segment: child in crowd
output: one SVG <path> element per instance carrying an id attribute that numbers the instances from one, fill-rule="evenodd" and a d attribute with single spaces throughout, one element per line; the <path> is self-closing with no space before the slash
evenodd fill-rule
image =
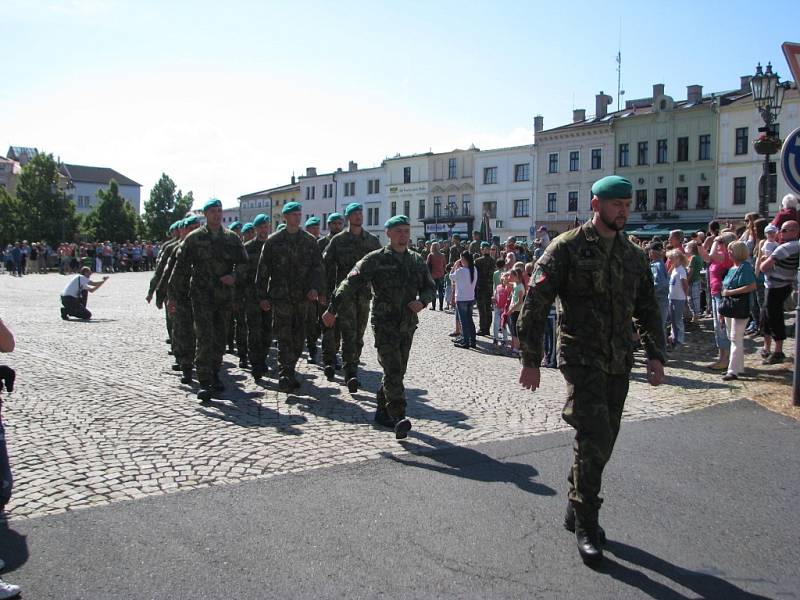
<path id="1" fill-rule="evenodd" d="M 676 347 L 684 344 L 684 327 L 683 314 L 689 292 L 688 279 L 686 268 L 687 260 L 685 254 L 676 249 L 666 253 L 671 265 L 668 296 L 671 325 L 671 334 L 668 340 L 669 346 Z"/>
<path id="2" fill-rule="evenodd" d="M 511 297 L 511 288 L 508 282 L 508 275 L 500 271 L 503 261 L 498 259 L 499 266 L 494 275 L 499 275 L 499 282 L 495 287 L 495 291 L 493 300 L 494 308 L 493 331 L 493 352 L 498 355 L 507 344 L 507 334 L 508 328 L 503 316 L 509 305 Z M 499 335 L 502 329 L 502 345 L 499 343 Z"/>
<path id="3" fill-rule="evenodd" d="M 512 340 L 511 356 L 519 357 L 519 341 L 517 333 L 517 321 L 524 302 L 525 295 L 524 274 L 523 270 L 519 268 L 514 268 L 509 273 L 509 282 L 512 286 L 512 291 L 510 303 L 506 310 L 507 317 Z"/>

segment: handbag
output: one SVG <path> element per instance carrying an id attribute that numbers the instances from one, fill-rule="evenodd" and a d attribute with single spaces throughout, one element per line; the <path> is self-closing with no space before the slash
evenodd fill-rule
<path id="1" fill-rule="evenodd" d="M 722 297 L 720 305 L 718 309 L 719 314 L 728 318 L 742 319 L 750 317 L 750 293 L 745 294 L 739 294 L 731 296 L 726 296 Z"/>

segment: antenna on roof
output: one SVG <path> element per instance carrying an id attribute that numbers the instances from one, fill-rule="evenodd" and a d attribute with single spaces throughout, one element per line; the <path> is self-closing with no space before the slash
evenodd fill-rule
<path id="1" fill-rule="evenodd" d="M 621 45 L 622 17 L 620 17 L 619 33 L 618 46 L 618 52 L 616 56 L 617 68 L 618 79 L 617 96 L 617 111 L 621 110 L 621 96 L 624 95 L 624 91 L 621 88 L 621 73 L 622 69 L 621 64 Z"/>

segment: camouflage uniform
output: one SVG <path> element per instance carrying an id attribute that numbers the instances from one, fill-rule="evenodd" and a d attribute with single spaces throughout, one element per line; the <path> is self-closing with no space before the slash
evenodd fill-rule
<path id="1" fill-rule="evenodd" d="M 475 259 L 475 265 L 477 272 L 477 281 L 475 294 L 476 298 L 476 302 L 479 314 L 479 334 L 488 335 L 491 329 L 492 323 L 493 276 L 495 269 L 495 260 L 488 254 L 484 254 Z"/>
<path id="2" fill-rule="evenodd" d="M 481 252 L 481 240 L 472 240 L 469 244 L 468 248 L 469 252 L 476 256 L 479 256 Z"/>
<path id="3" fill-rule="evenodd" d="M 448 264 L 452 265 L 461 258 L 461 254 L 465 248 L 460 243 L 456 245 L 455 244 L 450 247 L 448 254 Z"/>
<path id="4" fill-rule="evenodd" d="M 166 282 L 162 282 L 164 270 L 168 261 L 169 257 L 177 248 L 180 242 L 179 238 L 169 238 L 162 246 L 157 258 L 155 272 L 151 278 L 148 293 L 148 297 L 152 297 L 155 292 L 156 305 L 159 309 L 163 307 L 163 304 L 166 297 Z M 165 317 L 169 340 L 171 340 L 172 328 L 172 315 L 165 309 Z"/>
<path id="5" fill-rule="evenodd" d="M 247 345 L 247 356 L 254 371 L 263 371 L 272 341 L 272 310 L 265 311 L 261 309 L 255 283 L 258 263 L 265 240 L 263 241 L 255 238 L 243 244 L 249 260 L 237 270 L 237 287 L 239 303 L 244 309 L 246 319 L 248 336 Z"/>
<path id="6" fill-rule="evenodd" d="M 561 417 L 576 430 L 574 445 L 574 462 L 569 475 L 569 498 L 577 511 L 584 511 L 584 518 L 595 521 L 602 500 L 599 496 L 603 469 L 610 458 L 619 429 L 633 361 L 632 333 L 635 321 L 641 332 L 648 358 L 664 361 L 665 341 L 648 260 L 643 251 L 629 241 L 621 232 L 606 244 L 590 220 L 581 227 L 566 232 L 552 242 L 538 262 L 518 322 L 522 361 L 525 367 L 539 367 L 543 352 L 543 332 L 550 307 L 557 295 L 562 303 L 559 321 L 558 363 L 567 383 L 567 399 Z"/>
<path id="7" fill-rule="evenodd" d="M 235 309 L 232 308 L 229 320 L 228 333 L 226 342 L 228 347 L 233 349 L 235 344 L 235 350 L 240 359 L 240 364 L 248 358 L 248 331 L 246 323 L 246 318 L 245 309 L 241 304 Z"/>
<path id="8" fill-rule="evenodd" d="M 341 333 L 342 355 L 346 380 L 356 376 L 363 345 L 363 338 L 367 323 L 372 295 L 370 288 L 366 285 L 354 294 L 352 301 L 341 307 L 334 327 L 325 331 L 323 339 L 323 360 L 325 364 L 333 364 L 339 345 L 339 332 Z M 332 238 L 323 255 L 323 261 L 327 280 L 326 294 L 329 299 L 337 287 L 353 268 L 357 262 L 369 253 L 381 248 L 380 242 L 376 236 L 362 229 L 360 236 L 355 236 L 348 230 L 343 231 Z"/>
<path id="9" fill-rule="evenodd" d="M 296 364 L 303 348 L 311 302 L 306 298 L 310 290 L 322 291 L 323 275 L 320 250 L 316 240 L 311 234 L 301 230 L 293 234 L 284 229 L 271 235 L 262 247 L 255 283 L 259 300 L 269 300 L 272 309 L 274 334 L 279 342 L 280 376 L 294 377 Z"/>
<path id="10" fill-rule="evenodd" d="M 184 372 L 191 371 L 194 361 L 196 342 L 194 332 L 193 313 L 190 298 L 184 293 L 183 295 L 169 296 L 170 300 L 176 300 L 176 310 L 172 318 L 172 329 L 171 334 L 173 352 L 176 361 Z M 169 282 L 179 255 L 181 251 L 181 246 L 178 242 L 175 250 L 166 258 L 162 276 L 159 286 L 164 288 L 164 293 L 169 294 Z M 179 289 L 188 290 L 188 280 Z M 188 272 L 183 276 L 188 277 Z"/>
<path id="11" fill-rule="evenodd" d="M 418 322 L 418 315 L 406 306 L 417 299 L 424 305 L 430 304 L 435 296 L 435 284 L 422 257 L 413 250 L 397 253 L 388 246 L 371 252 L 361 259 L 337 288 L 330 302 L 329 311 L 335 315 L 340 307 L 345 307 L 363 289 L 371 285 L 375 296 L 372 307 L 372 324 L 378 358 L 384 372 L 381 388 L 377 393 L 378 411 L 385 410 L 392 418 L 404 418 L 406 405 L 403 381 L 413 338 Z"/>
<path id="12" fill-rule="evenodd" d="M 219 279 L 226 275 L 236 275 L 237 266 L 248 260 L 241 241 L 235 233 L 222 227 L 216 233 L 212 233 L 207 226 L 202 226 L 188 234 L 182 243 L 169 283 L 169 298 L 188 297 L 191 302 L 196 340 L 195 358 L 198 380 L 204 389 L 213 383 L 222 364 L 232 303 L 234 299 L 234 286 L 225 286 Z"/>

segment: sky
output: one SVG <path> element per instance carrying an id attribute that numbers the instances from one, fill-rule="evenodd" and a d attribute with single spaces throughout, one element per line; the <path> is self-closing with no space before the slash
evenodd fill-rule
<path id="1" fill-rule="evenodd" d="M 140 0 L 6 0 L 0 4 L 0 37 L 5 51 L 0 78 L 0 154 L 11 145 L 38 147 L 67 163 L 110 167 L 142 184 L 142 205 L 162 173 L 168 174 L 184 192 L 192 190 L 198 204 L 217 196 L 226 207 L 237 206 L 237 196 L 284 184 L 313 165 L 322 174 L 356 161 L 360 168 L 376 166 L 392 155 L 475 147 L 486 149 L 532 143 L 534 115 L 543 114 L 546 129 L 570 122 L 574 107 L 594 113 L 594 96 L 602 90 L 617 98 L 617 50 L 622 56 L 622 85 L 627 99 L 651 96 L 653 83 L 664 83 L 668 94 L 683 100 L 687 85 L 701 84 L 706 92 L 736 89 L 741 75 L 753 74 L 756 63 L 771 61 L 783 79 L 791 78 L 780 47 L 783 41 L 800 42 L 800 1 L 780 0 L 761 6 L 751 1 L 590 2 L 494 1 L 315 2 Z"/>

